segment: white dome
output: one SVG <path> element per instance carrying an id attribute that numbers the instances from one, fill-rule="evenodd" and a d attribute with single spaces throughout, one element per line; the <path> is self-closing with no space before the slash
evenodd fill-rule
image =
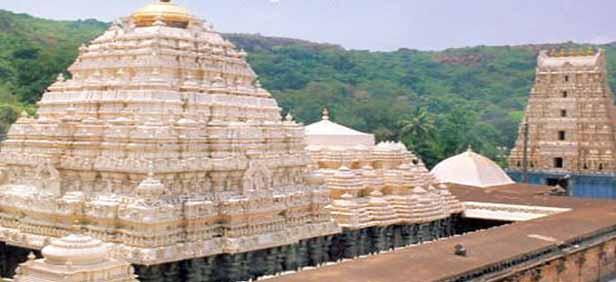
<path id="1" fill-rule="evenodd" d="M 62 238 L 52 241 L 51 244 L 43 248 L 42 253 L 45 258 L 47 263 L 54 265 L 65 265 L 69 264 L 76 265 L 89 265 L 103 263 L 107 258 L 108 254 L 108 250 L 102 241 L 83 235 L 72 234 Z"/>
<path id="2" fill-rule="evenodd" d="M 470 149 L 463 153 L 444 160 L 434 167 L 431 172 L 433 176 L 437 178 L 440 182 L 458 184 L 479 187 L 486 187 L 510 184 L 514 183 L 508 175 L 503 170 L 503 169 L 491 160 L 474 152 Z"/>
<path id="3" fill-rule="evenodd" d="M 329 120 L 329 114 L 326 108 L 323 113 L 322 121 L 308 125 L 305 128 L 306 143 L 310 146 L 329 146 L 352 147 L 362 146 L 367 147 L 371 147 L 375 145 L 375 139 L 374 135 L 358 131 L 338 124 Z"/>

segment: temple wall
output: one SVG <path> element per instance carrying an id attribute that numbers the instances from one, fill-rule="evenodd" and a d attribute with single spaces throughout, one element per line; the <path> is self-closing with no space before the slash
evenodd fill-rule
<path id="1" fill-rule="evenodd" d="M 462 233 L 460 214 L 446 219 L 418 224 L 370 227 L 358 230 L 346 230 L 339 234 L 302 240 L 294 244 L 248 252 L 211 256 L 191 259 L 169 263 L 146 266 L 142 265 L 134 265 L 140 282 L 205 282 L 212 281 L 221 282 L 244 281 L 288 271 L 295 271 L 306 267 L 323 265 L 324 263 L 356 258 L 363 255 L 376 254 L 389 250 L 451 236 Z M 30 250 L 9 246 L 4 243 L 0 243 L 0 268 L 2 277 L 12 277 L 18 264 L 25 261 Z"/>
<path id="2" fill-rule="evenodd" d="M 503 278 L 485 280 L 487 281 L 512 282 L 561 282 L 578 281 L 582 282 L 601 281 L 612 281 L 616 276 L 616 238 L 589 248 L 569 253 L 552 260 L 537 262 L 537 266 L 532 268 L 512 272 Z"/>
<path id="3" fill-rule="evenodd" d="M 585 198 L 616 199 L 616 174 L 587 174 L 565 173 L 560 173 L 540 172 L 534 171 L 529 173 L 529 184 L 546 185 L 555 185 L 555 183 L 550 183 L 550 179 L 554 180 L 563 179 L 567 176 L 569 176 L 568 180 L 566 180 L 568 195 L 576 197 Z M 523 182 L 523 176 L 520 171 L 508 170 L 507 172 L 512 179 L 517 182 Z"/>

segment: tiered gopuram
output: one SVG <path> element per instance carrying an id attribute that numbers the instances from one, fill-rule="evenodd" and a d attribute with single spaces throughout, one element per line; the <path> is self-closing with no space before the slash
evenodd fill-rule
<path id="1" fill-rule="evenodd" d="M 616 110 L 612 92 L 609 86 L 606 67 L 606 53 L 602 50 L 542 51 L 539 56 L 535 82 L 530 94 L 525 119 L 520 126 L 518 139 L 509 159 L 509 167 L 520 180 L 519 172 L 524 169 L 524 150 L 526 141 L 527 168 L 530 173 L 530 181 L 536 183 L 560 184 L 572 188 L 570 194 L 584 196 L 616 194 L 610 177 L 601 177 L 601 175 L 614 174 L 616 170 L 616 139 L 614 127 L 616 123 Z"/>
<path id="2" fill-rule="evenodd" d="M 328 112 L 325 110 L 321 121 L 306 127 L 307 150 L 312 159 L 316 172 L 324 178 L 333 202 L 328 208 L 337 222 L 345 230 L 344 235 L 335 237 L 334 244 L 339 244 L 344 257 L 351 257 L 389 248 L 402 246 L 434 239 L 452 234 L 452 220 L 463 212 L 463 206 L 449 191 L 446 185 L 438 183 L 427 170 L 421 160 L 409 151 L 402 143 L 384 142 L 375 145 L 374 136 L 351 129 L 330 121 Z"/>
<path id="3" fill-rule="evenodd" d="M 0 154 L 0 240 L 10 245 L 39 250 L 53 239 L 78 231 L 111 244 L 111 253 L 134 264 L 140 281 L 236 281 L 310 264 L 317 264 L 327 259 L 326 249 L 331 236 L 340 230 L 323 208 L 330 203 L 328 191 L 307 171 L 310 160 L 306 153 L 303 127 L 290 119 L 282 120 L 277 102 L 262 87 L 245 59 L 246 55 L 214 31 L 210 25 L 169 1 L 161 0 L 112 25 L 104 34 L 80 49 L 78 58 L 70 68 L 71 78 L 60 75 L 39 102 L 38 118 L 23 116 L 12 126 Z"/>

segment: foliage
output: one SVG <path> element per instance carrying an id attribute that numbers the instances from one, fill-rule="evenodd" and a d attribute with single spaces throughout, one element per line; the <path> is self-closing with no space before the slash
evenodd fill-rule
<path id="1" fill-rule="evenodd" d="M 347 50 L 335 45 L 314 43 L 295 39 L 264 37 L 259 35 L 227 34 L 228 39 L 249 53 L 248 59 L 265 87 L 270 90 L 285 112 L 290 111 L 299 120 L 305 123 L 318 121 L 323 107 L 329 107 L 333 120 L 359 130 L 375 133 L 379 140 L 400 139 L 421 155 L 428 165 L 433 165 L 442 159 L 464 150 L 469 146 L 491 158 L 502 161 L 507 152 L 502 147 L 509 148 L 513 146 L 533 80 L 537 50 L 564 47 L 580 47 L 574 44 L 488 47 L 484 46 L 440 51 L 422 51 L 403 49 L 392 52 L 375 52 L 356 50 Z M 33 104 L 58 73 L 63 72 L 76 57 L 78 46 L 103 32 L 107 24 L 92 20 L 71 22 L 44 20 L 0 10 L 0 104 L 9 104 L 18 108 Z M 616 44 L 602 46 L 608 53 L 611 86 L 616 85 Z"/>
<path id="2" fill-rule="evenodd" d="M 299 120 L 309 123 L 319 120 L 320 108 L 329 107 L 334 120 L 351 127 L 376 134 L 378 139 L 400 139 L 421 155 L 429 166 L 447 157 L 465 150 L 470 144 L 476 150 L 504 164 L 508 148 L 514 145 L 519 125 L 533 80 L 538 51 L 542 49 L 582 47 L 576 44 L 487 47 L 483 46 L 432 52 L 403 49 L 393 52 L 374 52 L 342 49 L 336 46 L 324 45 L 317 49 L 313 44 L 304 45 L 300 42 L 253 48 L 249 40 L 236 41 L 249 52 L 249 61 L 261 78 L 264 86 L 270 90 L 285 110 L 292 111 Z M 616 85 L 616 56 L 616 45 L 599 46 L 608 50 L 612 86 Z M 262 37 L 255 46 L 264 46 Z"/>

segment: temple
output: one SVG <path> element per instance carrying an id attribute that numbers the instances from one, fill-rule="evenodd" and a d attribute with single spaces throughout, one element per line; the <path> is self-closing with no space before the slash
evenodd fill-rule
<path id="1" fill-rule="evenodd" d="M 606 66 L 606 55 L 604 50 L 582 50 L 541 52 L 538 58 L 535 83 L 531 91 L 524 119 L 520 127 L 518 140 L 509 158 L 510 174 L 519 181 L 523 181 L 525 168 L 528 173 L 528 179 L 531 183 L 557 185 L 569 189 L 569 195 L 587 197 L 616 198 L 616 184 L 613 179 L 616 172 L 616 140 L 614 128 L 616 124 L 613 94 L 608 84 Z"/>
<path id="2" fill-rule="evenodd" d="M 110 254 L 134 264 L 140 281 L 208 281 L 238 281 L 300 265 L 320 262 L 332 235 L 341 232 L 324 207 L 330 203 L 328 191 L 308 169 L 311 162 L 304 149 L 304 128 L 291 119 L 282 119 L 277 103 L 261 85 L 245 59 L 246 54 L 216 33 L 209 24 L 192 16 L 190 12 L 168 1 L 160 1 L 149 5 L 112 25 L 104 34 L 79 49 L 79 56 L 69 69 L 70 78 L 60 74 L 39 102 L 38 117 L 22 116 L 12 127 L 0 151 L 0 240 L 7 245 L 40 251 L 52 239 L 80 231 L 89 236 L 110 243 Z M 16 265 L 4 256 L 4 277 L 10 276 Z M 241 265 L 263 265 L 264 269 L 247 269 Z"/>
<path id="3" fill-rule="evenodd" d="M 7 281 L 20 282 L 30 282 L 34 281 L 43 282 L 94 282 L 98 281 L 129 282 L 138 282 L 133 268 L 129 263 L 111 258 L 107 246 L 101 241 L 87 236 L 72 234 L 60 239 L 55 239 L 47 246 L 42 251 L 43 258 L 37 259 L 33 252 L 29 255 L 28 260 L 19 266 L 13 279 Z"/>
<path id="4" fill-rule="evenodd" d="M 307 151 L 312 160 L 312 166 L 317 174 L 324 178 L 332 200 L 331 205 L 327 207 L 336 221 L 344 230 L 344 235 L 334 237 L 334 242 L 346 247 L 344 257 L 353 257 L 371 252 L 369 246 L 381 246 L 377 249 L 387 249 L 387 246 L 398 247 L 449 236 L 454 233 L 453 222 L 463 211 L 462 204 L 451 195 L 446 185 L 438 183 L 430 174 L 420 159 L 408 150 L 402 143 L 384 142 L 377 144 L 373 135 L 357 131 L 331 121 L 328 112 L 325 108 L 321 121 L 306 126 Z"/>

